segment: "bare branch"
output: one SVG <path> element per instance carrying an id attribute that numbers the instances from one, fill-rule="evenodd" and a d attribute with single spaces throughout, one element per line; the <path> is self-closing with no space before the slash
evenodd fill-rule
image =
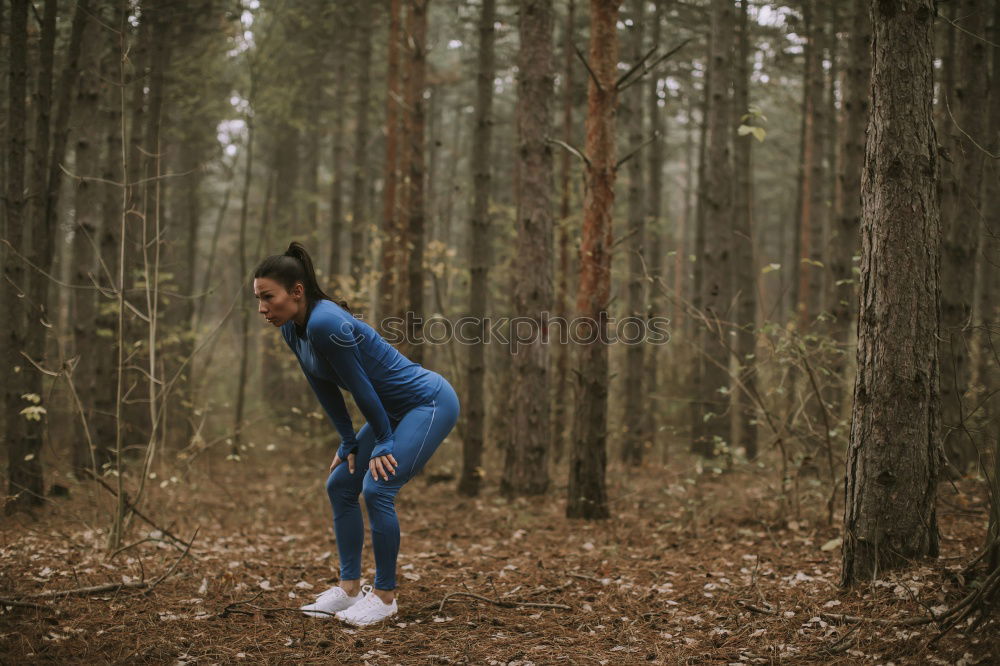
<path id="1" fill-rule="evenodd" d="M 626 83 L 618 87 L 618 91 L 621 92 L 625 90 L 641 80 L 648 73 L 661 63 L 684 47 L 687 43 L 691 41 L 691 37 L 683 41 L 677 46 L 658 58 L 643 69 L 641 73 Z"/>
<path id="2" fill-rule="evenodd" d="M 603 88 L 599 80 L 587 61 L 585 57 L 576 45 L 577 44 L 573 44 L 574 51 L 586 68 L 589 73 L 592 80 L 595 84 L 599 91 L 603 92 Z"/>
<path id="3" fill-rule="evenodd" d="M 579 150 L 568 144 L 560 140 L 548 138 L 545 141 L 560 146 L 583 161 L 589 169 L 591 166 L 591 162 L 587 156 Z"/>
<path id="4" fill-rule="evenodd" d="M 640 68 L 653 53 L 657 50 L 658 46 L 654 46 L 643 56 L 627 71 L 615 82 L 615 88 L 620 90 L 620 86 L 636 71 Z"/>
<path id="5" fill-rule="evenodd" d="M 618 161 L 615 165 L 616 170 L 645 147 L 654 141 L 660 136 L 659 132 L 654 132 L 648 139 L 635 148 L 624 157 Z"/>

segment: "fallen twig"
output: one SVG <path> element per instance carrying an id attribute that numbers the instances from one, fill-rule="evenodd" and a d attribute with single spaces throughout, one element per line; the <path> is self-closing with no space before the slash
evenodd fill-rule
<path id="1" fill-rule="evenodd" d="M 77 595 L 84 595 L 103 592 L 116 591 L 123 589 L 141 589 L 147 587 L 148 583 L 144 581 L 113 583 L 70 589 L 68 590 L 55 590 L 35 593 L 27 596 L 27 598 L 53 598 Z"/>
<path id="2" fill-rule="evenodd" d="M 761 607 L 741 600 L 737 600 L 736 604 L 750 611 L 762 614 L 772 615 L 776 615 L 778 613 L 776 611 Z"/>
<path id="3" fill-rule="evenodd" d="M 821 618 L 834 622 L 838 622 L 846 624 L 861 623 L 871 623 L 883 626 L 918 626 L 930 623 L 934 621 L 932 618 L 905 618 L 897 620 L 874 618 L 866 618 L 855 616 L 840 614 L 820 613 Z"/>
<path id="4" fill-rule="evenodd" d="M 142 520 L 155 529 L 160 531 L 164 535 L 185 546 L 190 546 L 188 544 L 165 529 L 159 526 L 140 512 L 126 497 L 125 500 L 126 507 Z M 100 477 L 94 474 L 92 470 L 84 468 L 84 471 L 97 481 L 114 496 L 117 497 L 117 492 L 112 488 Z M 175 547 L 180 547 L 176 544 L 171 544 Z M 193 554 L 193 559 L 197 559 Z"/>
<path id="5" fill-rule="evenodd" d="M 0 598 L 0 605 L 40 609 L 58 612 L 57 610 L 45 605 L 5 598 Z"/>
<path id="6" fill-rule="evenodd" d="M 232 602 L 227 605 L 217 616 L 223 618 L 227 617 L 231 613 L 240 613 L 249 615 L 253 614 L 234 608 L 236 606 L 247 604 L 257 599 L 263 592 L 263 589 L 248 600 Z"/>
<path id="7" fill-rule="evenodd" d="M 200 525 L 196 527 L 195 531 L 183 553 L 175 561 L 168 571 L 155 580 L 143 594 L 147 595 L 163 580 L 170 575 L 189 552 L 190 548 L 194 541 L 200 529 Z"/>

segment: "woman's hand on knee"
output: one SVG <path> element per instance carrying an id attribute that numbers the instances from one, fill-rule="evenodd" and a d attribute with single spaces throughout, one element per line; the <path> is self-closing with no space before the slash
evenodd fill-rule
<path id="1" fill-rule="evenodd" d="M 389 473 L 394 475 L 398 464 L 392 453 L 372 458 L 369 463 L 370 469 L 373 479 L 378 480 L 380 474 L 384 480 L 388 480 Z"/>
<path id="2" fill-rule="evenodd" d="M 356 453 L 349 453 L 347 461 L 350 474 L 354 474 L 355 470 L 355 463 Z M 331 474 L 337 466 L 344 462 L 339 456 L 338 454 L 335 454 L 329 470 Z"/>

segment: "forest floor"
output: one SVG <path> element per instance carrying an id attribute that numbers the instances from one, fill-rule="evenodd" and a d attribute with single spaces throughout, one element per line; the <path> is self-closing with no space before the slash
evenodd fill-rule
<path id="1" fill-rule="evenodd" d="M 325 493 L 326 463 L 289 463 L 276 454 L 261 454 L 251 463 L 217 461 L 150 489 L 142 513 L 169 533 L 194 542 L 187 551 L 137 519 L 125 543 L 134 544 L 109 560 L 104 549 L 110 493 L 92 483 L 67 482 L 71 497 L 52 500 L 33 514 L 6 518 L 0 528 L 0 598 L 33 602 L 41 607 L 0 605 L 0 663 L 246 663 L 495 664 L 894 663 L 971 664 L 1000 662 L 1000 635 L 996 623 L 969 634 L 964 623 L 933 643 L 939 632 L 934 624 L 902 625 L 893 622 L 939 612 L 964 596 L 955 578 L 982 545 L 987 516 L 981 485 L 973 480 L 941 485 L 938 519 L 942 537 L 941 556 L 851 590 L 840 590 L 839 501 L 833 526 L 827 526 L 826 490 L 806 491 L 797 519 L 781 518 L 773 478 L 758 467 L 688 478 L 653 466 L 645 470 L 608 469 L 613 520 L 594 522 L 565 519 L 565 481 L 543 499 L 507 502 L 490 483 L 478 499 L 459 498 L 450 483 L 434 483 L 433 463 L 396 498 L 402 526 L 397 615 L 383 625 L 356 629 L 332 620 L 305 617 L 295 609 L 337 580 L 331 511 Z M 29 595 L 110 583 L 150 584 L 169 572 L 153 589 L 130 588 L 50 599 Z M 369 583 L 374 570 L 369 535 L 365 536 L 364 571 Z M 466 591 L 501 603 L 460 596 L 444 597 Z M 560 605 L 552 608 L 521 605 L 517 602 Z"/>

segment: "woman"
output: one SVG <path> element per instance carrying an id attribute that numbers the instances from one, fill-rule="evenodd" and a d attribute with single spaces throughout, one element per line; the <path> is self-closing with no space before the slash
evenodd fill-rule
<path id="1" fill-rule="evenodd" d="M 333 615 L 354 626 L 372 625 L 397 613 L 395 570 L 401 535 L 393 500 L 403 485 L 419 473 L 457 421 L 460 401 L 446 378 L 406 358 L 367 324 L 354 317 L 344 301 L 336 303 L 319 288 L 309 254 L 299 242 L 292 242 L 284 254 L 266 257 L 255 270 L 253 288 L 259 302 L 258 311 L 270 324 L 281 329 L 282 335 L 298 359 L 303 372 L 342 440 L 331 464 L 326 486 L 332 508 L 340 565 L 340 583 L 320 594 L 314 603 L 301 607 L 307 615 L 329 618 Z M 364 530 L 358 497 L 363 493 L 369 517 L 376 568 L 374 585 L 360 586 L 360 569 Z M 356 435 L 340 389 L 348 389 L 367 421 Z"/>

